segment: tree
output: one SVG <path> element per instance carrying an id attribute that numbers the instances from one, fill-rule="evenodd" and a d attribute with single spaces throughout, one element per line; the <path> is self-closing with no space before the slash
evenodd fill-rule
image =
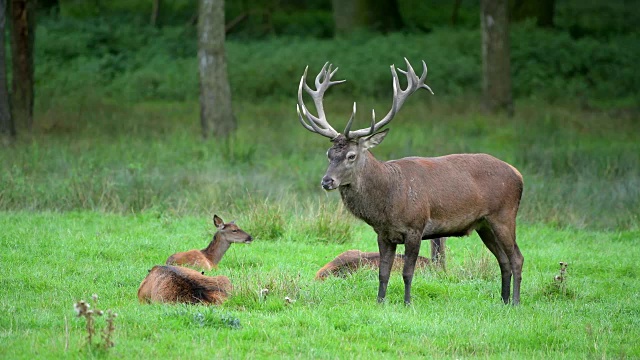
<path id="1" fill-rule="evenodd" d="M 11 108 L 13 120 L 17 127 L 25 127 L 30 130 L 33 125 L 34 83 L 34 55 L 35 33 L 35 0 L 10 0 L 11 36 L 12 81 Z"/>
<path id="2" fill-rule="evenodd" d="M 158 26 L 158 19 L 161 3 L 160 5 L 160 0 L 153 0 L 152 3 L 152 10 L 150 20 L 150 25 L 154 27 Z"/>
<path id="3" fill-rule="evenodd" d="M 352 32 L 359 29 L 373 30 L 377 31 L 388 32 L 402 28 L 403 24 L 399 9 L 397 0 L 332 0 L 333 14 L 335 25 L 336 34 L 344 34 Z"/>
<path id="4" fill-rule="evenodd" d="M 534 18 L 536 21 L 536 25 L 540 27 L 554 27 L 555 0 L 513 0 L 510 9 L 510 18 L 514 21 L 518 21 L 530 18 Z"/>
<path id="5" fill-rule="evenodd" d="M 16 135 L 15 127 L 11 116 L 10 109 L 9 92 L 8 94 L 7 82 L 5 44 L 5 36 L 6 10 L 7 8 L 5 0 L 0 0 L 0 141 L 4 144 L 9 144 L 15 139 Z"/>
<path id="6" fill-rule="evenodd" d="M 506 110 L 509 116 L 513 115 L 513 103 L 511 86 L 510 63 L 510 47 L 508 26 L 507 5 L 507 0 L 481 0 L 482 55 L 483 65 L 483 92 L 485 109 L 491 112 L 495 112 L 501 110 Z"/>
<path id="7" fill-rule="evenodd" d="M 231 94 L 227 73 L 225 57 L 225 33 L 224 0 L 200 0 L 198 23 L 198 58 L 199 62 L 201 125 L 203 138 L 207 138 L 212 135 L 216 137 L 226 137 L 236 129 L 236 121 L 232 111 Z"/>

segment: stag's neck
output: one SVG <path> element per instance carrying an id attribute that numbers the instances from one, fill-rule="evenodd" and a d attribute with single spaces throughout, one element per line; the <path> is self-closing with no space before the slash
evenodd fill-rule
<path id="1" fill-rule="evenodd" d="M 217 231 L 213 239 L 210 243 L 202 252 L 208 260 L 212 262 L 213 265 L 217 265 L 231 245 L 231 243 L 223 240 Z"/>
<path id="2" fill-rule="evenodd" d="M 388 199 L 392 191 L 393 168 L 391 168 L 384 163 L 379 161 L 369 152 L 364 165 L 360 170 L 359 175 L 351 184 L 339 188 L 342 199 L 345 206 L 353 215 L 363 220 L 375 228 L 376 224 L 380 224 L 385 221 L 385 213 L 388 207 L 389 200 Z"/>

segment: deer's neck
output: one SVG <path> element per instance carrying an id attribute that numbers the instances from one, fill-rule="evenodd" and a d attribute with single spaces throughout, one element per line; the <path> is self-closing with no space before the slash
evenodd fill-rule
<path id="1" fill-rule="evenodd" d="M 388 210 L 389 197 L 392 190 L 393 169 L 385 165 L 385 163 L 379 161 L 369 152 L 364 164 L 355 179 L 351 184 L 339 188 L 342 199 L 345 206 L 352 214 L 368 223 L 375 228 L 377 224 L 382 223 L 386 217 L 384 213 Z"/>
<path id="2" fill-rule="evenodd" d="M 217 265 L 226 252 L 229 248 L 231 244 L 228 242 L 223 240 L 218 232 L 214 236 L 213 240 L 210 243 L 202 252 L 208 260 L 212 262 L 213 265 Z"/>

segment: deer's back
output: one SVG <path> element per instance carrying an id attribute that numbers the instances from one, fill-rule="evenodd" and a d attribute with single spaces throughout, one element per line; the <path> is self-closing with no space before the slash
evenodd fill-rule
<path id="1" fill-rule="evenodd" d="M 225 301 L 232 289 L 231 281 L 225 276 L 206 276 L 197 271 L 188 268 L 164 265 L 166 266 L 154 266 L 141 284 L 138 291 L 138 297 L 140 302 L 176 302 L 193 303 L 220 304 Z"/>
<path id="2" fill-rule="evenodd" d="M 363 267 L 379 268 L 380 259 L 380 252 L 363 252 L 359 250 L 349 250 L 340 254 L 335 258 L 320 269 L 316 274 L 316 280 L 322 280 L 330 276 L 343 276 L 353 272 Z M 392 269 L 397 270 L 401 269 L 404 264 L 404 255 L 400 254 L 397 254 Z M 425 266 L 431 263 L 429 259 L 419 256 L 416 266 L 421 267 Z"/>
<path id="3" fill-rule="evenodd" d="M 425 232 L 431 232 L 435 237 L 457 235 L 462 235 L 469 232 L 473 223 L 491 214 L 503 213 L 515 218 L 523 187 L 522 176 L 514 167 L 505 162 L 487 154 L 456 154 L 429 158 L 412 157 L 386 162 L 387 166 L 394 168 L 398 178 L 390 201 L 396 203 L 396 207 L 389 206 L 397 211 L 395 218 L 407 219 L 408 223 L 419 224 L 427 220 Z"/>

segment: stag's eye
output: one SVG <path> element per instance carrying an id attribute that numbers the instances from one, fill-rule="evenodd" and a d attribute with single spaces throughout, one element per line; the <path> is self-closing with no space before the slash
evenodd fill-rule
<path id="1" fill-rule="evenodd" d="M 351 153 L 347 155 L 347 159 L 350 161 L 352 161 L 356 159 L 356 155 L 355 153 Z"/>
<path id="2" fill-rule="evenodd" d="M 233 229 L 232 232 L 232 233 L 236 233 L 239 231 L 237 229 Z"/>

